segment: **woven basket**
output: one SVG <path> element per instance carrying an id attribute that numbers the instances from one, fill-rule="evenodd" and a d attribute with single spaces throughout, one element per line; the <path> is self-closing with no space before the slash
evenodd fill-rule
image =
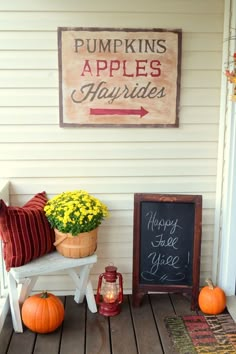
<path id="1" fill-rule="evenodd" d="M 97 245 L 97 236 L 98 228 L 91 231 L 79 234 L 80 235 L 73 236 L 69 233 L 63 233 L 54 228 L 55 234 L 55 240 L 54 244 L 56 247 L 57 251 L 65 257 L 72 258 L 81 258 L 86 257 L 92 255 L 96 251 Z"/>

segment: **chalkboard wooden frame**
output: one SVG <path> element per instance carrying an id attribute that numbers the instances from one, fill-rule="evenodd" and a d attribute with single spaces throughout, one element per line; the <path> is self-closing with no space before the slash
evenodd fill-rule
<path id="1" fill-rule="evenodd" d="M 153 292 L 164 292 L 173 293 L 177 292 L 182 293 L 191 294 L 191 309 L 195 310 L 198 304 L 200 265 L 201 239 L 202 219 L 202 195 L 188 195 L 166 194 L 148 194 L 136 193 L 134 196 L 134 217 L 133 240 L 133 306 L 140 306 L 143 297 L 146 293 Z M 177 210 L 183 207 L 183 210 L 192 210 L 192 214 L 193 216 L 190 223 L 192 223 L 191 232 L 187 232 L 187 237 L 191 238 L 186 242 L 192 242 L 191 249 L 191 253 L 190 282 L 185 283 L 171 282 L 169 285 L 168 281 L 164 284 L 160 281 L 155 279 L 154 283 L 145 282 L 141 281 L 141 268 L 140 264 L 143 250 L 141 244 L 141 240 L 144 235 L 142 224 L 143 219 L 142 210 L 143 206 L 149 206 L 151 207 L 163 209 L 169 205 L 172 209 L 177 211 L 177 216 L 180 211 Z M 177 249 L 174 245 L 175 239 L 173 234 L 169 239 L 169 242 Z M 168 251 L 169 244 L 165 247 Z M 148 246 L 153 247 L 154 242 L 151 242 L 152 246 Z M 189 223 L 189 218 L 185 220 Z M 175 206 L 171 206 L 173 202 Z M 157 229 L 158 227 L 158 219 L 157 221 Z M 183 219 L 186 214 L 183 214 Z M 184 229 L 184 226 L 179 228 Z M 169 257 L 167 253 L 167 259 Z"/>

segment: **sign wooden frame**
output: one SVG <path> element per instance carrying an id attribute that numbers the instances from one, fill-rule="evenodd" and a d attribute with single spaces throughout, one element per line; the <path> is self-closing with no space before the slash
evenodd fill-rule
<path id="1" fill-rule="evenodd" d="M 60 122 L 61 127 L 85 126 L 108 127 L 179 127 L 180 78 L 181 66 L 182 33 L 180 29 L 170 30 L 166 29 L 108 28 L 58 27 L 59 90 Z"/>
<path id="2" fill-rule="evenodd" d="M 140 194 L 138 193 L 134 195 L 134 213 L 133 246 L 133 306 L 139 306 L 144 295 L 150 292 L 177 292 L 191 294 L 191 310 L 197 309 L 198 301 L 199 287 L 200 265 L 201 237 L 202 215 L 202 196 L 198 195 L 153 194 Z M 192 232 L 192 247 L 191 252 L 192 256 L 190 272 L 191 277 L 191 282 L 185 284 L 185 280 L 181 283 L 172 281 L 163 281 L 158 278 L 162 270 L 161 266 L 153 271 L 152 275 L 157 276 L 152 283 L 141 280 L 141 275 L 143 270 L 140 265 L 141 260 L 143 250 L 141 244 L 141 240 L 145 233 L 145 237 L 150 235 L 152 242 L 150 247 L 150 239 L 145 241 L 145 249 L 147 247 L 161 255 L 162 250 L 167 253 L 167 256 L 163 255 L 163 259 L 173 256 L 168 256 L 168 247 L 176 252 L 174 259 L 178 261 L 178 253 L 183 251 L 178 249 L 179 241 L 185 232 L 189 235 L 189 231 L 184 229 L 184 225 L 178 225 L 178 219 L 172 220 L 163 218 L 160 211 L 159 219 L 153 220 L 155 226 L 150 232 L 149 228 L 149 224 L 142 226 L 142 222 L 146 222 L 142 211 L 143 205 L 148 206 L 150 202 L 150 208 L 157 211 L 158 216 L 158 208 L 168 208 L 168 204 L 173 210 L 177 210 L 178 216 L 178 208 L 192 208 L 193 219 Z M 164 239 L 158 245 L 153 243 L 157 236 L 159 241 L 160 233 Z M 145 218 L 149 217 L 145 210 Z M 171 233 L 168 229 L 172 225 Z M 174 229 L 173 226 L 178 227 L 178 230 Z M 189 271 L 185 264 L 186 272 Z M 167 263 L 166 270 L 170 264 Z M 152 262 L 151 258 L 147 262 Z M 148 228 L 148 231 L 142 231 Z"/>

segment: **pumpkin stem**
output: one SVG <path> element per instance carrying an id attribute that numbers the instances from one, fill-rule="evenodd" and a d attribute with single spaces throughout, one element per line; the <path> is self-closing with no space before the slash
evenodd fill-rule
<path id="1" fill-rule="evenodd" d="M 48 298 L 49 296 L 48 297 L 48 292 L 45 290 L 44 290 L 41 295 L 40 297 L 43 298 Z"/>
<path id="2" fill-rule="evenodd" d="M 215 289 L 214 288 L 214 285 L 211 279 L 209 278 L 205 280 L 207 281 L 206 282 L 211 290 Z"/>

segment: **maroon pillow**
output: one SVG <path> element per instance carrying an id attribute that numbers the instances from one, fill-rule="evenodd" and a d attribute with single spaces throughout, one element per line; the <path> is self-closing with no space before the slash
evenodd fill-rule
<path id="1" fill-rule="evenodd" d="M 2 199 L 0 202 L 0 236 L 3 241 L 3 252 L 6 268 L 8 270 L 12 267 L 17 267 L 27 263 L 34 259 L 39 257 L 54 250 L 53 242 L 55 241 L 55 236 L 54 231 L 50 226 L 43 209 L 47 201 L 46 193 L 42 192 L 37 194 L 22 207 L 7 206 Z"/>

